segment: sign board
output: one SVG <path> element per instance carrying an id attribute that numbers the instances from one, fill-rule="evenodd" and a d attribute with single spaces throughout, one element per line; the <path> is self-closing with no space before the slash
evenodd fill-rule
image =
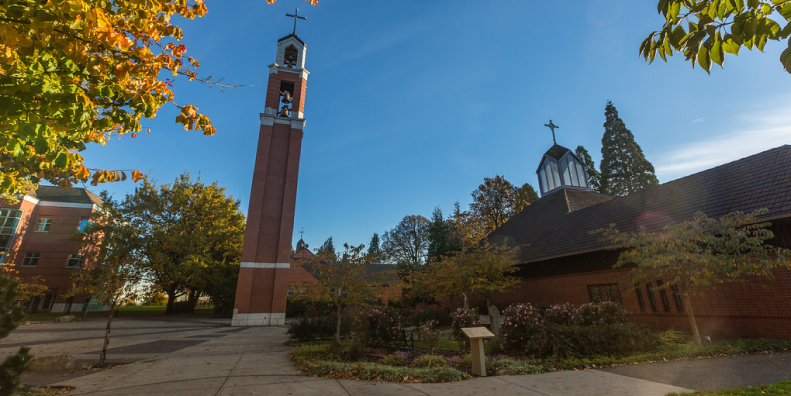
<path id="1" fill-rule="evenodd" d="M 470 339 L 474 339 L 489 338 L 496 336 L 485 327 L 475 327 L 473 328 L 461 328 L 462 332 Z"/>

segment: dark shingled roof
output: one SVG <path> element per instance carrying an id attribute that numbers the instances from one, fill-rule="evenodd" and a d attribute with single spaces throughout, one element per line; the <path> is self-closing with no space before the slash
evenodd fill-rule
<path id="1" fill-rule="evenodd" d="M 77 188 L 75 187 L 67 189 L 51 186 L 40 186 L 34 191 L 30 191 L 27 195 L 42 201 L 85 204 L 95 204 L 101 206 L 103 202 L 98 196 L 84 188 Z"/>
<path id="2" fill-rule="evenodd" d="M 691 219 L 696 211 L 701 211 L 710 217 L 719 217 L 734 211 L 751 211 L 763 208 L 769 209 L 767 219 L 791 217 L 791 145 L 786 145 L 622 197 L 612 198 L 594 192 L 566 189 L 544 196 L 526 208 L 488 236 L 490 242 L 522 246 L 517 261 L 524 263 L 600 250 L 605 247 L 591 231 L 613 224 L 621 231 L 630 232 L 644 226 L 650 231 L 658 230 L 667 225 Z"/>

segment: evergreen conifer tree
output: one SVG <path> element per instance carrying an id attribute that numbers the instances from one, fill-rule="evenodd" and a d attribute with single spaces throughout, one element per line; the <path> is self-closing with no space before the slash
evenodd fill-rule
<path id="1" fill-rule="evenodd" d="M 377 233 L 374 233 L 372 237 L 367 251 L 366 260 L 369 262 L 380 262 L 383 258 L 383 254 L 380 245 L 380 239 Z"/>
<path id="2" fill-rule="evenodd" d="M 16 280 L 0 275 L 0 313 L 0 339 L 5 337 L 13 330 L 17 327 L 22 318 L 23 314 L 21 307 L 17 306 L 15 302 L 18 293 L 17 288 L 19 284 Z M 4 396 L 13 394 L 15 389 L 20 385 L 19 376 L 26 368 L 31 356 L 27 347 L 21 347 L 16 354 L 6 357 L 0 364 L 0 395 Z"/>
<path id="3" fill-rule="evenodd" d="M 608 101 L 605 110 L 606 121 L 603 125 L 605 130 L 602 140 L 602 154 L 601 171 L 602 179 L 601 192 L 615 196 L 621 196 L 629 194 L 641 189 L 659 184 L 654 172 L 653 166 L 646 160 L 640 147 L 635 141 L 633 134 L 625 126 L 612 102 Z"/>
<path id="4" fill-rule="evenodd" d="M 317 250 L 318 254 L 319 253 L 335 254 L 335 250 L 332 236 L 330 236 Z"/>
<path id="5" fill-rule="evenodd" d="M 602 176 L 600 172 L 596 169 L 595 164 L 592 158 L 587 150 L 583 146 L 579 145 L 575 150 L 575 154 L 582 160 L 586 168 L 587 177 L 589 186 L 593 191 L 597 192 L 602 193 L 601 187 L 602 181 Z"/>

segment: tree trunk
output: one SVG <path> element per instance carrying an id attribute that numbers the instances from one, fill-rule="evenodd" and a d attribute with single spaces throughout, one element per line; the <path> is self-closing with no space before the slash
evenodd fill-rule
<path id="1" fill-rule="evenodd" d="M 188 297 L 188 301 L 189 305 L 187 309 L 188 314 L 189 313 L 193 313 L 194 315 L 195 309 L 196 304 L 197 306 L 198 298 L 198 292 L 193 290 L 190 290 Z"/>
<path id="2" fill-rule="evenodd" d="M 175 313 L 175 308 L 176 290 L 174 289 L 165 290 L 168 297 L 168 299 L 166 307 L 166 314 L 171 314 Z"/>
<path id="3" fill-rule="evenodd" d="M 109 340 L 110 336 L 111 328 L 116 306 L 116 300 L 113 300 L 110 308 L 110 312 L 107 323 L 105 337 L 102 349 L 100 356 L 99 366 L 103 366 L 105 361 L 107 348 L 109 344 Z"/>
<path id="4" fill-rule="evenodd" d="M 333 338 L 331 345 L 331 349 L 334 354 L 340 356 L 341 352 L 342 345 L 340 340 L 341 324 L 341 305 L 339 301 L 337 309 L 336 322 L 336 332 Z"/>
<path id="5" fill-rule="evenodd" d="M 687 315 L 689 320 L 693 335 L 694 341 L 696 345 L 702 345 L 702 341 L 700 335 L 696 322 L 693 311 L 690 301 L 688 292 L 682 291 L 682 295 L 683 301 Z"/>

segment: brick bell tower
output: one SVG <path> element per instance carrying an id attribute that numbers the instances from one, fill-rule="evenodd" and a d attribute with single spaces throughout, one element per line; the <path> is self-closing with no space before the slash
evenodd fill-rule
<path id="1" fill-rule="evenodd" d="M 278 40 L 276 62 L 270 65 L 264 113 L 260 114 L 260 129 L 242 255 L 232 322 L 232 326 L 263 326 L 284 324 L 293 227 L 301 145 L 305 123 L 303 116 L 307 77 L 309 73 L 304 67 L 305 63 L 306 44 L 293 33 Z M 305 19 L 294 14 L 293 18 Z"/>

